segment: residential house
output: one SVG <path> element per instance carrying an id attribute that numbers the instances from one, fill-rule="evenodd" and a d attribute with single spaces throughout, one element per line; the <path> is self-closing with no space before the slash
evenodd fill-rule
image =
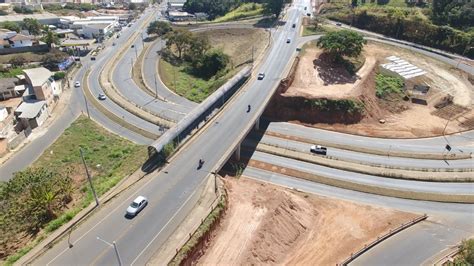
<path id="1" fill-rule="evenodd" d="M 14 112 L 16 118 L 22 125 L 25 129 L 29 128 L 33 129 L 37 127 L 42 125 L 47 118 L 49 114 L 46 101 L 42 100 L 29 100 L 21 103 L 18 107 Z"/>
<path id="2" fill-rule="evenodd" d="M 167 5 L 167 6 L 168 11 L 180 11 L 182 10 L 184 5 L 186 2 L 186 0 L 168 0 Z"/>
<path id="3" fill-rule="evenodd" d="M 33 45 L 35 41 L 34 37 L 21 34 L 15 34 L 15 35 L 7 39 L 6 39 L 9 43 L 11 48 L 29 47 Z"/>
<path id="4" fill-rule="evenodd" d="M 16 93 L 15 88 L 18 83 L 18 79 L 16 78 L 2 78 L 4 79 L 0 79 L 0 100 L 2 101 L 7 100 L 14 97 L 18 97 L 21 95 Z"/>
<path id="5" fill-rule="evenodd" d="M 52 77 L 52 73 L 47 69 L 43 67 L 28 69 L 23 70 L 27 82 L 27 86 L 33 89 L 36 100 L 42 100 L 46 102 L 47 106 L 52 106 L 54 100 L 53 93 L 54 90 L 57 89 L 57 85 Z"/>

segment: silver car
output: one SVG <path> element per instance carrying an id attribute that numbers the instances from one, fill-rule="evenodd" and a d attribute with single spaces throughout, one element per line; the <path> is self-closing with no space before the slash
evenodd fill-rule
<path id="1" fill-rule="evenodd" d="M 146 198 L 142 196 L 138 196 L 130 205 L 127 209 L 126 212 L 126 216 L 130 217 L 134 217 L 135 216 L 146 206 L 148 202 Z"/>

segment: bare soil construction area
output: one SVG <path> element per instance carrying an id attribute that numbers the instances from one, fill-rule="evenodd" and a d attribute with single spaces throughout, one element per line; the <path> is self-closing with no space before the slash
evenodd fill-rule
<path id="1" fill-rule="evenodd" d="M 413 214 L 333 199 L 311 195 L 252 180 L 244 177 L 240 178 L 227 177 L 225 181 L 229 197 L 229 208 L 220 226 L 214 233 L 209 246 L 197 264 L 204 265 L 242 265 L 275 264 L 298 265 L 334 265 L 344 260 L 345 258 L 382 234 L 415 217 Z"/>
<path id="2" fill-rule="evenodd" d="M 368 42 L 363 51 L 365 62 L 353 77 L 342 68 L 332 67 L 324 64 L 321 59 L 322 50 L 318 49 L 314 43 L 307 44 L 299 59 L 291 85 L 287 90 L 276 96 L 266 112 L 267 116 L 275 119 L 294 122 L 327 129 L 356 134 L 380 137 L 394 137 L 404 138 L 433 136 L 453 133 L 474 128 L 474 92 L 473 77 L 437 60 L 403 49 L 373 42 Z M 389 98 L 381 100 L 375 96 L 375 77 L 379 70 L 379 65 L 386 62 L 388 56 L 396 56 L 409 62 L 427 73 L 416 80 L 416 84 L 427 85 L 431 88 L 425 96 L 426 102 L 421 103 L 407 100 Z M 315 99 L 329 99 L 333 100 L 354 99 L 363 103 L 364 107 L 364 114 L 357 116 L 328 111 L 324 112 L 317 112 L 309 108 L 302 108 L 307 101 Z M 452 95 L 452 100 L 444 107 L 440 108 L 438 104 Z M 405 80 L 406 88 L 413 88 L 414 80 Z"/>
<path id="3" fill-rule="evenodd" d="M 255 59 L 265 48 L 268 41 L 269 33 L 263 29 L 255 28 L 231 28 L 227 29 L 214 29 L 198 33 L 208 36 L 211 43 L 214 48 L 220 48 L 231 57 L 234 67 L 238 67 L 246 63 L 250 63 L 252 59 L 252 48 Z"/>

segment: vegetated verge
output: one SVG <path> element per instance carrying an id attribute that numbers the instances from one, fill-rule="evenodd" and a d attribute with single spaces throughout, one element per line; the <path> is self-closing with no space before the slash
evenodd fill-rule
<path id="1" fill-rule="evenodd" d="M 188 31 L 180 29 L 173 30 L 165 35 L 167 39 L 167 48 L 160 52 L 161 56 L 159 67 L 159 71 L 160 77 L 165 85 L 176 93 L 194 102 L 201 102 L 227 81 L 231 77 L 236 73 L 244 66 L 252 62 L 252 52 L 254 59 L 262 51 L 267 40 L 268 33 L 261 29 L 246 29 L 237 28 L 229 29 L 211 30 L 194 34 Z"/>
<path id="2" fill-rule="evenodd" d="M 10 181 L 0 183 L 0 203 L 3 209 L 0 215 L 0 245 L 2 252 L 0 256 L 8 264 L 12 264 L 53 231 L 70 220 L 82 209 L 88 206 L 93 200 L 92 192 L 86 178 L 85 170 L 81 160 L 79 149 L 83 150 L 85 160 L 88 166 L 96 193 L 100 196 L 142 165 L 146 156 L 146 147 L 138 145 L 114 135 L 85 117 L 81 115 L 28 169 L 16 173 Z"/>
<path id="3" fill-rule="evenodd" d="M 473 10 L 472 4 L 461 1 L 450 0 L 446 1 L 437 1 L 428 7 L 428 5 L 417 7 L 397 7 L 389 5 L 385 5 L 386 1 L 377 1 L 377 4 L 356 4 L 354 8 L 349 8 L 346 1 L 337 0 L 324 4 L 320 12 L 324 17 L 360 28 L 379 33 L 392 37 L 464 55 L 474 59 L 474 50 L 471 45 L 474 37 L 472 14 Z"/>
<path id="4" fill-rule="evenodd" d="M 216 18 L 212 21 L 215 22 L 225 22 L 230 21 L 262 15 L 263 15 L 264 10 L 262 4 L 258 3 L 245 3 L 230 11 L 224 15 Z"/>

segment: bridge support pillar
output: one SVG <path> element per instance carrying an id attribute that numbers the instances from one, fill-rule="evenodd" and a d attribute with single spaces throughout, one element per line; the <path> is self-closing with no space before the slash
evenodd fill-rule
<path id="1" fill-rule="evenodd" d="M 254 130 L 259 130 L 260 118 L 259 116 L 256 120 L 254 128 L 256 129 Z"/>
<path id="2" fill-rule="evenodd" d="M 241 157 L 241 144 L 240 144 L 236 147 L 234 155 L 236 160 L 239 161 L 240 161 Z"/>

